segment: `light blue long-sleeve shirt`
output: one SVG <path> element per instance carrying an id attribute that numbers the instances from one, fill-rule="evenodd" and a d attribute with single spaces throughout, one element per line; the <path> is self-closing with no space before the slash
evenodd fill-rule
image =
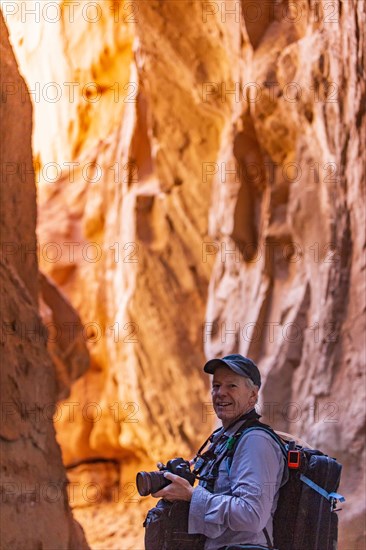
<path id="1" fill-rule="evenodd" d="M 253 430 L 242 436 L 236 448 L 230 469 L 228 469 L 227 458 L 221 461 L 213 494 L 200 485 L 194 489 L 190 506 L 189 519 L 189 533 L 200 533 L 207 536 L 204 550 L 216 550 L 226 545 L 235 543 L 240 544 L 253 543 L 266 545 L 266 539 L 262 529 L 266 528 L 271 539 L 273 531 L 273 515 L 277 506 L 279 487 L 287 480 L 287 468 L 284 473 L 284 458 L 279 446 L 270 435 L 262 430 Z M 213 443 L 224 434 L 229 437 L 237 431 L 242 421 L 239 421 L 227 430 L 223 429 L 215 435 Z M 200 475 L 205 475 L 205 468 Z"/>

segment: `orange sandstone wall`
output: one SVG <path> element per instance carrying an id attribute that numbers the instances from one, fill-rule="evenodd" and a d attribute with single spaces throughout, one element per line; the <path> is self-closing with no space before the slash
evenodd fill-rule
<path id="1" fill-rule="evenodd" d="M 88 549 L 81 526 L 73 520 L 68 503 L 67 480 L 59 446 L 56 441 L 52 418 L 57 396 L 57 386 L 54 366 L 47 351 L 47 333 L 41 321 L 38 306 L 38 269 L 36 251 L 36 196 L 31 147 L 32 109 L 29 97 L 22 98 L 19 89 L 24 84 L 19 74 L 2 15 L 0 15 L 1 45 L 1 89 L 11 83 L 18 91 L 5 98 L 3 94 L 0 105 L 2 145 L 1 150 L 1 225 L 2 255 L 0 263 L 1 298 L 1 416 L 0 439 L 1 463 L 1 547 L 5 550 L 30 550 L 42 548 L 57 548 L 67 550 Z M 75 356 L 84 359 L 84 368 L 88 358 L 81 342 L 80 353 Z M 71 311 L 67 303 L 60 301 L 58 305 Z M 60 368 L 65 363 L 60 359 Z"/>
<path id="2" fill-rule="evenodd" d="M 41 13 L 39 24 L 19 11 L 6 17 L 19 65 L 35 98 L 35 130 L 33 145 L 39 184 L 39 232 L 41 267 L 65 293 L 81 317 L 91 357 L 91 369 L 72 385 L 69 401 L 63 401 L 56 427 L 66 465 L 107 459 L 122 464 L 121 480 L 130 480 L 138 467 L 177 453 L 188 456 L 213 425 L 208 405 L 208 384 L 200 370 L 205 357 L 238 351 L 257 359 L 264 377 L 261 406 L 265 418 L 277 427 L 298 434 L 338 458 L 344 465 L 343 491 L 349 496 L 341 516 L 341 548 L 359 550 L 364 543 L 361 518 L 364 512 L 360 480 L 362 476 L 365 342 L 364 338 L 365 278 L 365 162 L 364 3 L 355 1 L 237 2 L 156 1 L 112 2 L 106 0 L 91 12 L 84 1 L 71 14 L 66 2 L 59 1 L 59 19 L 51 25 Z M 44 98 L 49 82 L 57 82 L 62 97 L 54 103 Z"/>

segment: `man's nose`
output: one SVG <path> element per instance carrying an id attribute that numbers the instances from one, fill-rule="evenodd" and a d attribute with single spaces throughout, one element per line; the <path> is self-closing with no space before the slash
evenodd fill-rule
<path id="1" fill-rule="evenodd" d="M 220 397 L 224 396 L 225 394 L 226 396 L 226 389 L 222 386 L 221 385 L 218 389 L 217 395 Z"/>

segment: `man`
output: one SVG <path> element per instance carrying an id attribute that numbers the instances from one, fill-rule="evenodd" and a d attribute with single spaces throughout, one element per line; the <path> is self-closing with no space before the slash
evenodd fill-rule
<path id="1" fill-rule="evenodd" d="M 260 372 L 252 360 L 236 354 L 208 361 L 203 368 L 206 373 L 213 374 L 212 389 L 212 399 L 215 412 L 222 423 L 222 428 L 212 436 L 210 449 L 196 462 L 196 470 L 199 463 L 200 484 L 194 488 L 184 479 L 169 472 L 164 474 L 172 483 L 154 495 L 171 501 L 178 500 L 190 501 L 189 520 L 189 534 L 199 533 L 206 536 L 205 550 L 217 550 L 229 545 L 240 544 L 262 545 L 267 548 L 272 546 L 273 516 L 277 503 L 279 489 L 288 471 L 284 467 L 284 459 L 280 447 L 270 434 L 262 430 L 254 429 L 253 424 L 259 417 L 254 408 L 258 398 L 258 392 L 261 385 Z M 228 463 L 229 440 L 244 424 L 248 426 L 252 422 L 252 429 L 241 436 L 236 445 L 231 464 Z"/>

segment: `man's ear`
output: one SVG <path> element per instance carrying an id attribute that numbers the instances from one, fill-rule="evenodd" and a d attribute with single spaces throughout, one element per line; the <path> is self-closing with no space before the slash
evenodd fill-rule
<path id="1" fill-rule="evenodd" d="M 258 397 L 258 390 L 252 388 L 249 400 L 250 403 L 254 405 L 257 403 Z"/>

